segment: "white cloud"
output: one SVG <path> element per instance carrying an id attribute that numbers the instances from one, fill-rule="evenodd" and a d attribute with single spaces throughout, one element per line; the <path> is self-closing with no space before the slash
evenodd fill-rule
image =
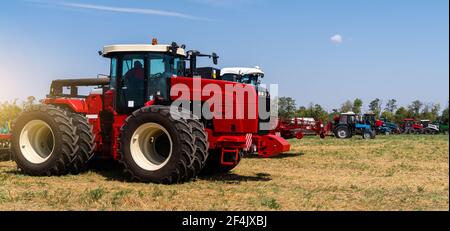
<path id="1" fill-rule="evenodd" d="M 339 34 L 337 34 L 331 37 L 331 42 L 337 44 L 339 44 L 343 42 L 343 37 Z"/>
<path id="2" fill-rule="evenodd" d="M 197 17 L 189 15 L 176 12 L 145 8 L 131 8 L 119 7 L 115 7 L 100 5 L 87 4 L 71 3 L 60 3 L 58 4 L 66 7 L 77 8 L 96 10 L 112 12 L 127 13 L 139 14 L 154 15 L 160 16 L 175 17 L 196 20 L 208 20 L 206 19 Z"/>

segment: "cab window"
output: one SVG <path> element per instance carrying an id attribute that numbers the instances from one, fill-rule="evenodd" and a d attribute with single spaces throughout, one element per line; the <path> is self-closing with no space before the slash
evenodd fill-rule
<path id="1" fill-rule="evenodd" d="M 116 89 L 117 87 L 117 58 L 112 58 L 111 61 L 110 79 L 110 85 L 111 89 Z"/>

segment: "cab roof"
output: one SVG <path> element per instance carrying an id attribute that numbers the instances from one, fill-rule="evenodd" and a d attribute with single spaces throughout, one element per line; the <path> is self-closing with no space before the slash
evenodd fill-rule
<path id="1" fill-rule="evenodd" d="M 164 45 L 138 44 L 120 44 L 118 45 L 112 45 L 104 46 L 102 54 L 103 56 L 107 56 L 113 53 L 130 52 L 157 52 L 161 53 L 170 52 L 172 46 L 168 45 Z M 186 56 L 186 51 L 182 48 L 178 48 L 177 50 L 177 54 L 179 55 Z"/>
<path id="2" fill-rule="evenodd" d="M 221 75 L 228 74 L 244 75 L 253 74 L 260 74 L 264 75 L 264 73 L 260 68 L 256 68 L 238 67 L 233 67 L 231 68 L 223 68 L 221 71 Z"/>

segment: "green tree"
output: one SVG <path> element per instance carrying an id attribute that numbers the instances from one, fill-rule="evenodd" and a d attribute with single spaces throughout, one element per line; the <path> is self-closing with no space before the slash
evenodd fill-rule
<path id="1" fill-rule="evenodd" d="M 397 100 L 395 99 L 391 99 L 386 103 L 385 110 L 387 112 L 394 113 L 394 112 L 397 108 Z"/>
<path id="2" fill-rule="evenodd" d="M 347 112 L 352 111 L 353 107 L 353 103 L 349 100 L 348 100 L 342 104 L 340 110 L 341 113 L 343 113 Z"/>
<path id="3" fill-rule="evenodd" d="M 441 116 L 440 117 L 441 122 L 448 124 L 449 122 L 449 107 L 447 104 L 447 106 L 443 111 Z"/>
<path id="4" fill-rule="evenodd" d="M 358 114 L 362 113 L 361 112 L 361 110 L 363 103 L 363 101 L 361 99 L 357 98 L 356 98 L 353 103 L 352 111 Z"/>
<path id="5" fill-rule="evenodd" d="M 433 121 L 437 120 L 439 116 L 440 106 L 440 104 L 428 103 L 429 104 L 424 104 L 424 106 L 420 115 L 420 119 L 425 119 Z"/>
<path id="6" fill-rule="evenodd" d="M 381 113 L 381 117 L 382 117 L 388 120 L 389 121 L 395 121 L 395 117 L 394 113 L 393 113 L 389 111 L 384 111 Z"/>
<path id="7" fill-rule="evenodd" d="M 376 98 L 376 99 L 370 102 L 369 107 L 370 111 L 374 113 L 377 117 L 379 117 L 381 112 L 381 105 L 382 103 L 380 99 Z"/>
<path id="8" fill-rule="evenodd" d="M 24 109 L 26 107 L 28 107 L 35 104 L 36 98 L 33 96 L 29 96 L 29 98 L 28 96 L 26 100 L 23 104 Z"/>
<path id="9" fill-rule="evenodd" d="M 12 102 L 13 103 L 7 102 L 5 102 L 0 105 L 0 127 L 3 133 L 7 132 L 9 130 L 8 128 L 11 122 L 21 113 L 22 109 L 22 108 L 17 105 L 17 99 Z"/>
<path id="10" fill-rule="evenodd" d="M 439 113 L 441 109 L 441 106 L 438 102 L 437 104 L 433 104 L 432 109 L 431 107 L 431 112 L 433 116 L 433 121 L 438 120 L 439 118 Z"/>
<path id="11" fill-rule="evenodd" d="M 395 117 L 394 121 L 399 124 L 404 120 L 402 119 L 409 118 L 413 117 L 413 116 L 412 112 L 411 112 L 404 107 L 401 107 L 395 112 L 394 119 Z"/>
<path id="12" fill-rule="evenodd" d="M 281 97 L 279 98 L 278 113 L 280 118 L 283 119 L 287 119 L 292 118 L 295 116 L 296 108 L 296 103 L 294 99 L 290 97 Z"/>
<path id="13" fill-rule="evenodd" d="M 420 101 L 418 100 L 413 101 L 408 107 L 408 110 L 412 113 L 413 117 L 419 117 L 420 115 L 421 110 L 424 104 Z"/>
<path id="14" fill-rule="evenodd" d="M 296 114 L 297 117 L 310 117 L 315 119 L 316 120 L 327 121 L 329 116 L 328 112 L 323 109 L 321 105 L 317 104 L 310 103 L 308 107 L 300 106 L 297 111 Z"/>

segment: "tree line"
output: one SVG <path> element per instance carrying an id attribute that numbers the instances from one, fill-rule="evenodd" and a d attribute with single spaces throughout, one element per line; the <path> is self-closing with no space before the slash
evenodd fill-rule
<path id="1" fill-rule="evenodd" d="M 21 103 L 18 103 L 19 99 L 16 99 L 11 102 L 6 101 L 0 104 L 0 132 L 5 129 L 8 128 L 9 124 L 10 123 L 22 112 L 24 108 L 34 104 L 36 100 L 36 98 L 32 96 L 28 96 L 26 100 Z"/>
<path id="2" fill-rule="evenodd" d="M 410 104 L 406 106 L 399 106 L 396 99 L 388 99 L 385 103 L 380 99 L 377 98 L 368 103 L 368 110 L 374 113 L 379 118 L 383 117 L 390 121 L 399 123 L 405 118 L 426 119 L 433 121 L 439 121 L 448 124 L 449 118 L 449 108 L 448 104 L 441 114 L 441 105 L 433 103 L 425 103 L 419 100 L 415 100 Z M 320 104 L 315 104 L 311 103 L 307 106 L 298 106 L 293 98 L 289 97 L 280 97 L 278 100 L 278 113 L 280 118 L 287 119 L 297 117 L 311 117 L 323 121 L 330 121 L 334 116 L 344 112 L 352 111 L 358 114 L 363 112 L 363 102 L 361 99 L 357 98 L 352 101 L 348 100 L 341 104 L 341 106 L 329 112 L 324 109 Z M 4 102 L 0 104 L 0 128 L 7 127 L 9 122 L 15 119 L 22 111 L 26 107 L 35 104 L 36 98 L 30 95 L 26 100 L 19 104 L 17 99 L 10 102 Z"/>
<path id="3" fill-rule="evenodd" d="M 415 100 L 406 106 L 399 106 L 396 99 L 390 99 L 383 103 L 382 99 L 377 98 L 368 103 L 367 110 L 372 112 L 379 118 L 383 117 L 390 121 L 399 123 L 406 118 L 413 118 L 419 120 L 423 120 L 427 119 L 433 121 L 439 121 L 448 124 L 449 118 L 448 103 L 445 109 L 441 113 L 441 105 L 433 103 L 425 103 L 419 100 Z M 361 99 L 357 98 L 352 101 L 348 100 L 341 104 L 340 108 L 333 109 L 329 112 L 323 109 L 322 105 L 310 103 L 308 106 L 298 106 L 293 98 L 289 97 L 280 97 L 278 100 L 278 113 L 280 118 L 285 119 L 300 117 L 311 117 L 323 121 L 329 121 L 336 115 L 342 113 L 351 111 L 359 114 L 363 112 L 363 102 Z"/>

